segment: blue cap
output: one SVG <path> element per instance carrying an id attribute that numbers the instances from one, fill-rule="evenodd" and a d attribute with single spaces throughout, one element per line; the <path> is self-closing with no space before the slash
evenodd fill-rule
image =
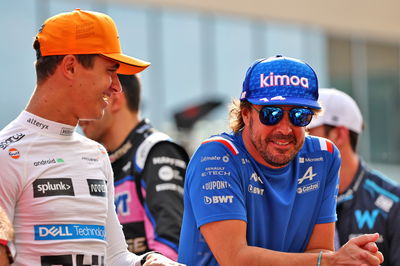
<path id="1" fill-rule="evenodd" d="M 290 105 L 310 107 L 317 109 L 321 109 L 318 99 L 318 80 L 315 72 L 309 65 L 297 59 L 277 55 L 277 56 L 266 59 L 259 59 L 248 69 L 243 84 L 243 88 L 240 100 L 246 100 L 253 104 L 262 105 Z"/>

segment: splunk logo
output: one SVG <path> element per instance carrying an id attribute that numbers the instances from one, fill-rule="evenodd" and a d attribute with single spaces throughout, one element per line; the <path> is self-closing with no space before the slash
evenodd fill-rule
<path id="1" fill-rule="evenodd" d="M 74 196 L 74 190 L 71 178 L 50 178 L 46 179 L 36 179 L 33 183 L 34 198 L 40 197 L 55 196 L 59 196 L 63 195 L 68 196 Z"/>
<path id="2" fill-rule="evenodd" d="M 272 71 L 268 76 L 264 76 L 264 73 L 260 74 L 260 88 L 266 87 L 277 86 L 291 86 L 289 85 L 295 86 L 299 86 L 299 85 L 305 88 L 309 88 L 309 83 L 307 78 L 303 77 L 299 77 L 295 75 L 291 76 L 285 75 L 275 75 Z"/>
<path id="3" fill-rule="evenodd" d="M 213 197 L 204 196 L 204 203 L 207 204 L 216 204 L 220 203 L 224 204 L 229 203 L 233 203 L 233 200 L 234 196 L 226 195 L 222 196 L 211 196 Z"/>
<path id="4" fill-rule="evenodd" d="M 72 224 L 54 224 L 50 225 L 35 225 L 34 228 L 35 240 L 54 240 L 77 239 L 96 239 L 105 240 L 105 227 L 100 225 L 94 225 Z"/>

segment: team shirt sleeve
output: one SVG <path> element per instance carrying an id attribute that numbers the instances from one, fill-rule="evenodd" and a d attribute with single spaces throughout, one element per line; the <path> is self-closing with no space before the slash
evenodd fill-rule
<path id="1" fill-rule="evenodd" d="M 187 182 L 185 187 L 188 191 L 188 195 L 193 211 L 196 222 L 198 228 L 205 224 L 216 221 L 233 219 L 247 221 L 245 203 L 245 186 L 239 172 L 240 167 L 235 161 L 235 155 L 224 145 L 218 142 L 211 142 L 201 145 L 192 158 L 187 171 Z"/>
<path id="2" fill-rule="evenodd" d="M 332 144 L 333 150 L 331 151 L 326 151 L 326 160 L 332 162 L 329 164 L 327 164 L 327 171 L 325 183 L 324 192 L 320 208 L 319 218 L 317 219 L 317 223 L 324 223 L 335 222 L 337 219 L 336 209 L 338 190 L 339 192 L 339 172 L 341 163 L 340 154 L 336 146 Z"/>
<path id="3" fill-rule="evenodd" d="M 114 203 L 114 193 L 113 174 L 110 162 L 108 159 L 108 156 L 105 156 L 105 168 L 107 179 L 107 194 L 108 206 L 106 224 L 107 257 L 106 261 L 106 265 L 116 266 L 119 265 L 140 265 L 141 256 L 138 256 L 128 251 L 121 225 L 118 220 L 115 210 Z"/>
<path id="4" fill-rule="evenodd" d="M 174 260 L 177 260 L 177 255 L 178 245 L 183 213 L 183 187 L 185 174 L 188 161 L 188 156 L 182 148 L 171 142 L 165 141 L 154 146 L 147 157 L 145 166 L 142 173 L 141 188 L 145 191 L 144 196 L 144 201 L 145 213 L 148 221 L 145 223 L 146 237 L 150 251 L 157 251 Z"/>

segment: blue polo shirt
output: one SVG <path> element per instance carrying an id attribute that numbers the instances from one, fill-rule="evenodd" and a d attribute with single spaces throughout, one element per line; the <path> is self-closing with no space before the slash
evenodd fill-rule
<path id="1" fill-rule="evenodd" d="M 338 191 L 340 160 L 339 151 L 331 142 L 323 138 L 307 136 L 302 148 L 293 161 L 283 168 L 273 169 L 260 164 L 253 159 L 245 148 L 241 133 L 231 134 L 222 133 L 204 141 L 194 154 L 189 164 L 186 175 L 184 195 L 184 213 L 180 239 L 178 261 L 190 265 L 218 265 L 199 229 L 203 224 L 224 220 L 244 220 L 247 224 L 247 239 L 248 245 L 284 252 L 303 252 L 307 245 L 315 225 L 321 223 L 327 223 L 336 221 L 336 200 Z"/>

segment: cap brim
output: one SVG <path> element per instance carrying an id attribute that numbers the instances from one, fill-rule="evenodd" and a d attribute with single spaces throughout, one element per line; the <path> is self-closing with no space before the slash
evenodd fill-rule
<path id="1" fill-rule="evenodd" d="M 245 99 L 248 101 L 253 104 L 262 105 L 287 105 L 300 106 L 312 108 L 317 109 L 321 109 L 321 108 L 320 104 L 316 101 L 302 98 L 298 98 L 288 97 L 283 99 L 277 100 L 267 100 L 264 98 L 258 99 L 260 98 Z"/>
<path id="2" fill-rule="evenodd" d="M 148 62 L 119 53 L 115 53 L 113 54 L 101 54 L 104 56 L 120 63 L 120 66 L 117 71 L 118 74 L 130 75 L 138 73 L 142 71 L 147 68 L 150 64 L 150 62 Z"/>

